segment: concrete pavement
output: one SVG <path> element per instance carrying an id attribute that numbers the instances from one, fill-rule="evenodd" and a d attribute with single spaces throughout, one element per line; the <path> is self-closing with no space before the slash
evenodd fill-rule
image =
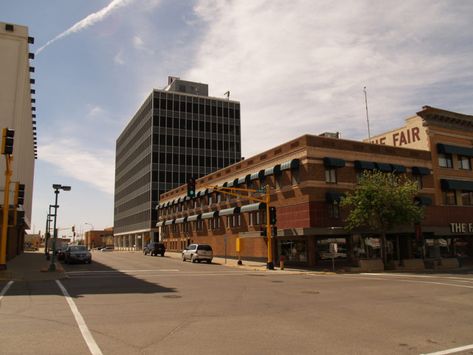
<path id="1" fill-rule="evenodd" d="M 62 265 L 58 262 L 55 263 L 56 267 L 56 271 L 52 272 L 48 271 L 50 260 L 47 260 L 43 250 L 38 251 L 26 251 L 7 262 L 7 270 L 0 270 L 0 280 L 32 281 L 53 280 L 60 279 L 66 277 Z"/>

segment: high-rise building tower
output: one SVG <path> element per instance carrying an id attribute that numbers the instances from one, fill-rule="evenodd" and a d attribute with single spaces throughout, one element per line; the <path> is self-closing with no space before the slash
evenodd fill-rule
<path id="1" fill-rule="evenodd" d="M 0 268 L 4 266 L 2 260 L 9 260 L 23 251 L 25 229 L 30 229 L 31 225 L 32 201 L 35 159 L 37 155 L 36 134 L 36 101 L 34 97 L 35 92 L 33 85 L 35 80 L 33 76 L 35 71 L 32 61 L 34 54 L 30 52 L 30 44 L 34 43 L 34 39 L 28 35 L 28 27 L 9 23 L 0 22 L 0 131 L 5 128 L 14 131 L 13 147 L 11 169 L 12 173 L 9 186 L 7 186 L 9 193 L 10 224 L 7 232 L 6 249 L 2 248 L 2 236 L 0 236 Z M 0 156 L 0 205 L 4 206 L 6 156 Z M 18 199 L 20 186 L 23 196 Z M 0 223 L 3 223 L 3 218 L 0 218 Z"/>
<path id="2" fill-rule="evenodd" d="M 157 217 L 155 208 L 159 200 L 160 194 L 183 184 L 191 177 L 198 178 L 241 160 L 240 117 L 240 103 L 236 101 L 208 96 L 208 84 L 185 81 L 175 77 L 169 77 L 167 86 L 161 90 L 153 90 L 118 138 L 116 144 L 114 219 L 114 231 L 115 245 L 123 249 L 141 249 L 148 241 L 157 239 Z"/>

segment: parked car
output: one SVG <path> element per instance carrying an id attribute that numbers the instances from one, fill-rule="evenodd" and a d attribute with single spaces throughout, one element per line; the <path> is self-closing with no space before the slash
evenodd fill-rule
<path id="1" fill-rule="evenodd" d="M 77 262 L 87 263 L 91 263 L 92 256 L 89 250 L 87 250 L 87 247 L 82 245 L 73 245 L 68 247 L 65 251 L 64 262 L 67 264 Z"/>
<path id="2" fill-rule="evenodd" d="M 209 265 L 212 261 L 213 255 L 213 251 L 211 246 L 207 244 L 191 244 L 185 248 L 182 252 L 182 260 L 184 261 L 189 260 L 195 264 L 196 261 L 200 263 L 201 260 L 206 260 Z"/>
<path id="3" fill-rule="evenodd" d="M 163 243 L 154 242 L 150 242 L 152 243 L 147 244 L 143 250 L 144 255 L 151 254 L 149 255 L 155 256 L 159 254 L 160 255 L 163 257 L 165 253 L 165 247 Z"/>
<path id="4" fill-rule="evenodd" d="M 105 246 L 107 247 L 103 247 L 99 250 L 102 252 L 106 252 L 113 251 L 114 249 L 114 247 L 110 246 Z"/>

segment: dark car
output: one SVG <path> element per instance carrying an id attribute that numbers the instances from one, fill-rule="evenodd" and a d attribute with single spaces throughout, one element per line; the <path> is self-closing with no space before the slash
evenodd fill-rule
<path id="1" fill-rule="evenodd" d="M 152 243 L 147 244 L 144 249 L 143 251 L 144 255 L 151 254 L 149 255 L 155 256 L 159 254 L 160 255 L 164 257 L 165 251 L 165 247 L 163 243 L 154 242 L 150 242 Z"/>
<path id="2" fill-rule="evenodd" d="M 57 250 L 56 251 L 57 260 L 64 260 L 65 258 L 65 252 L 68 246 L 64 246 L 62 247 Z"/>
<path id="3" fill-rule="evenodd" d="M 89 263 L 90 265 L 92 257 L 86 246 L 80 245 L 72 245 L 67 248 L 65 252 L 64 261 L 66 264 L 78 262 L 87 263 Z"/>

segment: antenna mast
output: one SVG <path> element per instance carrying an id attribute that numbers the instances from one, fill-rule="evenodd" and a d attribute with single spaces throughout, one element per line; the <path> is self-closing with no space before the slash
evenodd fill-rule
<path id="1" fill-rule="evenodd" d="M 363 88 L 365 99 L 366 117 L 367 122 L 368 136 L 368 140 L 370 144 L 371 142 L 370 126 L 369 121 L 368 109 L 367 98 L 367 92 L 366 87 Z"/>

